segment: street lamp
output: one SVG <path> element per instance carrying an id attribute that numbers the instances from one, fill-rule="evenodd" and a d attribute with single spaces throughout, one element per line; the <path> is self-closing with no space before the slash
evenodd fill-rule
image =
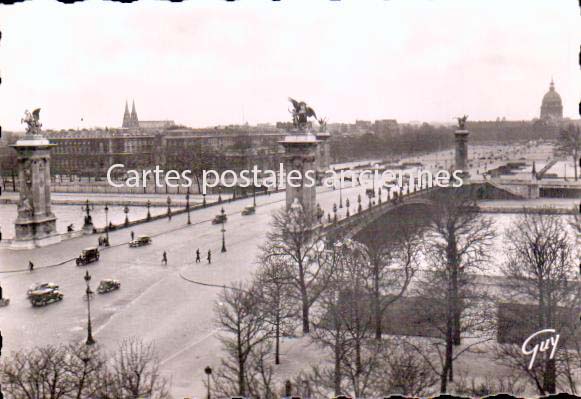
<path id="1" fill-rule="evenodd" d="M 128 215 L 129 211 L 129 208 L 126 204 L 124 208 L 125 218 L 125 225 L 127 226 L 129 223 Z"/>
<path id="2" fill-rule="evenodd" d="M 84 278 L 87 286 L 86 291 L 87 299 L 88 315 L 87 336 L 86 345 L 92 345 L 96 342 L 95 341 L 92 336 L 92 331 L 90 311 L 90 300 L 92 292 L 89 283 L 91 279 L 91 277 L 87 269 Z"/>
<path id="3" fill-rule="evenodd" d="M 93 229 L 92 228 L 92 219 L 90 213 L 90 211 L 94 209 L 94 206 L 91 206 L 88 199 L 86 199 L 85 206 L 81 209 L 86 212 L 86 215 L 84 219 L 84 224 L 83 228 Z"/>
<path id="4" fill-rule="evenodd" d="M 221 195 L 222 191 L 222 187 L 220 186 L 219 185 L 219 190 L 218 203 L 221 203 L 222 201 L 222 197 Z"/>
<path id="5" fill-rule="evenodd" d="M 189 225 L 191 224 L 190 213 L 190 207 L 189 200 L 190 198 L 189 187 L 188 187 L 186 195 L 186 202 L 187 220 L 187 224 Z"/>
<path id="6" fill-rule="evenodd" d="M 106 224 L 105 228 L 106 236 L 106 241 L 105 246 L 109 246 L 109 228 L 108 213 L 109 209 L 107 204 L 106 203 L 104 208 L 105 214 Z"/>
<path id="7" fill-rule="evenodd" d="M 204 370 L 204 371 L 207 376 L 207 399 L 211 399 L 210 379 L 212 372 L 212 368 L 209 366 L 207 366 Z"/>
<path id="8" fill-rule="evenodd" d="M 207 204 L 206 203 L 206 193 L 203 193 L 203 202 L 202 204 L 204 208 L 205 208 Z"/>
<path id="9" fill-rule="evenodd" d="M 151 218 L 150 209 L 151 205 L 151 201 L 149 199 L 146 204 L 147 208 L 147 220 L 150 220 Z"/>
<path id="10" fill-rule="evenodd" d="M 225 212 L 223 206 L 221 210 L 222 218 L 222 230 L 221 228 L 222 236 L 222 245 L 221 252 L 223 253 L 227 251 L 226 249 L 225 238 L 225 225 L 224 227 L 225 219 Z"/>
<path id="11" fill-rule="evenodd" d="M 339 183 L 340 199 L 339 204 L 339 208 L 343 208 L 342 190 L 343 183 L 343 179 L 341 178 L 340 177 Z"/>
<path id="12" fill-rule="evenodd" d="M 170 209 L 171 203 L 171 199 L 169 195 L 166 200 L 167 206 L 167 210 L 168 218 L 170 221 L 172 216 L 171 213 L 171 207 Z"/>

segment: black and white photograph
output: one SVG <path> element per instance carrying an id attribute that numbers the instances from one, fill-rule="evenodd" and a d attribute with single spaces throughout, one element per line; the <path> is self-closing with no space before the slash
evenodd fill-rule
<path id="1" fill-rule="evenodd" d="M 557 393 L 581 394 L 581 4 L 572 0 L 200 0 L 82 1 L 29 0 L 0 5 L 0 397 L 11 399 L 368 399 L 448 395 L 477 398 L 503 393 L 531 399 Z"/>

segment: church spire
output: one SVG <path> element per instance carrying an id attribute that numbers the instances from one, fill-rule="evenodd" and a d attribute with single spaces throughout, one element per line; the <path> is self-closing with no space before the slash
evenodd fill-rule
<path id="1" fill-rule="evenodd" d="M 128 103 L 126 99 L 125 109 L 122 126 L 123 128 L 127 128 L 131 126 L 131 119 L 128 108 Z"/>
<path id="2" fill-rule="evenodd" d="M 131 115 L 130 120 L 131 118 L 131 123 L 132 127 L 138 127 L 139 125 L 138 119 L 135 107 L 135 103 L 133 99 L 132 104 L 132 108 Z"/>
<path id="3" fill-rule="evenodd" d="M 554 86 L 554 82 L 553 77 L 551 77 L 550 88 L 551 91 L 554 91 L 555 90 Z"/>

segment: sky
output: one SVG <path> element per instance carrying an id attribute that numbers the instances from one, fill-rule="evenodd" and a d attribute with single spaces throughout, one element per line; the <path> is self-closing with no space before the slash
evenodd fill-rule
<path id="1" fill-rule="evenodd" d="M 492 120 L 502 116 L 510 120 L 529 120 L 538 116 L 541 101 L 552 77 L 563 100 L 564 116 L 576 118 L 581 84 L 578 60 L 581 27 L 577 0 L 341 0 L 284 0 L 277 2 L 266 0 L 192 0 L 181 3 L 143 0 L 130 4 L 93 0 L 66 6 L 53 0 L 36 0 L 14 5 L 0 5 L 0 76 L 0 123 L 5 130 L 23 130 L 20 120 L 25 110 L 40 107 L 43 128 L 58 129 L 121 125 L 126 100 L 135 100 L 139 120 L 170 120 L 192 127 L 248 123 L 252 124 L 290 120 L 288 96 L 305 101 L 330 123 L 394 118 L 401 122 L 418 121 L 453 123 L 456 116 L 467 114 L 471 120 Z"/>

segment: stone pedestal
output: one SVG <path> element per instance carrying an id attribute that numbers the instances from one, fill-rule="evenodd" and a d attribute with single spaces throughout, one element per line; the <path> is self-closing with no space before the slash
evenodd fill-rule
<path id="1" fill-rule="evenodd" d="M 16 150 L 17 154 L 19 185 L 19 192 L 18 215 L 15 221 L 15 236 L 11 246 L 15 249 L 26 249 L 48 245 L 61 241 L 56 229 L 56 216 L 51 212 L 50 173 L 50 149 L 55 146 L 42 136 L 38 135 L 27 135 L 24 139 L 17 141 L 12 147 Z"/>
<path id="2" fill-rule="evenodd" d="M 288 135 L 283 141 L 279 142 L 285 149 L 284 161 L 285 173 L 287 174 L 286 185 L 286 206 L 288 211 L 296 198 L 303 208 L 305 214 L 315 222 L 316 206 L 316 184 L 305 176 L 308 171 L 310 176 L 315 180 L 316 174 L 316 169 L 317 149 L 319 142 L 314 135 L 306 134 Z M 299 171 L 301 175 L 301 179 L 293 179 L 293 184 L 299 187 L 291 187 L 288 182 L 288 176 L 291 171 Z M 296 174 L 296 172 L 291 173 Z"/>
<path id="3" fill-rule="evenodd" d="M 461 176 L 465 179 L 470 177 L 468 170 L 468 141 L 469 131 L 465 130 L 455 130 L 455 161 L 454 170 L 462 170 Z"/>

